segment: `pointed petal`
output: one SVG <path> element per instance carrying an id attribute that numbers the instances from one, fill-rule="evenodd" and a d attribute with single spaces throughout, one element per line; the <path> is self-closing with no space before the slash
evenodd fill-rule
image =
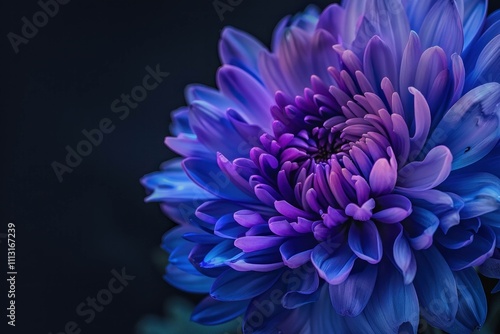
<path id="1" fill-rule="evenodd" d="M 428 48 L 434 46 L 440 46 L 445 52 L 448 59 L 449 59 L 453 53 L 461 54 L 463 48 L 464 42 L 463 27 L 459 11 L 456 5 L 455 1 L 443 0 L 437 0 L 433 7 L 431 8 L 423 22 L 419 34 L 424 48 Z"/>
<path id="2" fill-rule="evenodd" d="M 467 77 L 467 90 L 482 84 L 490 82 L 500 82 L 500 75 L 498 70 L 497 70 L 500 66 L 500 35 L 497 35 L 487 44 L 481 52 L 477 60 L 476 65 L 474 69 Z"/>
<path id="3" fill-rule="evenodd" d="M 364 311 L 357 317 L 344 317 L 351 333 L 404 333 L 400 331 L 401 327 L 410 329 L 410 333 L 416 333 L 419 321 L 419 308 L 417 296 L 413 284 L 405 285 L 401 276 L 391 264 L 384 264 L 378 271 L 377 281 L 371 298 Z"/>
<path id="4" fill-rule="evenodd" d="M 265 46 L 252 36 L 242 31 L 231 27 L 227 27 L 222 32 L 219 44 L 219 54 L 223 64 L 237 66 L 249 73 L 259 81 L 258 57 L 260 53 L 265 50 Z"/>
<path id="5" fill-rule="evenodd" d="M 247 112 L 240 114 L 245 117 L 249 124 L 253 124 L 258 125 L 267 132 L 271 132 L 272 120 L 270 109 L 274 104 L 274 100 L 271 95 L 264 87 L 249 74 L 241 69 L 230 65 L 225 65 L 217 72 L 217 84 L 223 94 L 236 102 L 240 109 Z"/>
<path id="6" fill-rule="evenodd" d="M 444 328 L 451 325 L 454 321 L 458 310 L 458 297 L 456 280 L 452 272 L 443 257 L 435 247 L 432 247 L 424 251 L 415 252 L 418 268 L 427 268 L 424 270 L 418 270 L 413 283 L 416 289 L 421 308 L 420 309 L 422 315 L 433 327 Z"/>
<path id="7" fill-rule="evenodd" d="M 455 280 L 456 278 L 459 300 L 459 306 L 456 319 L 453 325 L 444 329 L 450 333 L 471 333 L 482 326 L 486 320 L 487 310 L 487 302 L 483 287 L 479 278 L 473 267 L 465 270 L 454 272 Z"/>
<path id="8" fill-rule="evenodd" d="M 371 84 L 377 91 L 381 92 L 380 87 L 381 87 L 382 79 L 386 77 L 393 83 L 397 84 L 397 76 L 396 65 L 393 54 L 390 48 L 381 40 L 379 36 L 376 35 L 371 38 L 366 47 L 364 55 L 364 73 Z"/>
<path id="9" fill-rule="evenodd" d="M 369 220 L 369 221 L 353 223 L 349 231 L 348 239 L 349 245 L 353 252 L 361 259 L 373 264 L 380 262 L 382 255 L 382 243 L 380 235 L 375 224 Z"/>
<path id="10" fill-rule="evenodd" d="M 174 287 L 183 291 L 194 293 L 207 293 L 214 282 L 214 279 L 201 274 L 190 274 L 185 272 L 181 270 L 175 266 L 170 264 L 166 269 L 166 273 L 164 277 L 165 281 L 166 281 Z"/>
<path id="11" fill-rule="evenodd" d="M 331 284 L 340 284 L 347 278 L 353 267 L 355 259 L 357 258 L 346 243 L 333 250 L 331 248 L 328 244 L 328 242 L 323 242 L 315 247 L 311 255 L 312 262 L 318 271 L 318 274 L 326 281 Z"/>
<path id="12" fill-rule="evenodd" d="M 347 279 L 343 283 L 336 285 L 330 285 L 329 289 L 331 301 L 334 308 L 337 313 L 342 316 L 354 317 L 359 315 L 363 311 L 371 296 L 375 285 L 378 266 L 364 263 L 355 266 L 355 267 Z"/>
<path id="13" fill-rule="evenodd" d="M 209 294 L 215 299 L 221 301 L 240 301 L 252 298 L 261 294 L 271 288 L 281 275 L 282 270 L 267 272 L 239 272 L 232 269 L 229 269 L 218 277 L 214 282 Z"/>
<path id="14" fill-rule="evenodd" d="M 488 0 L 469 0 L 464 2 L 464 17 L 463 24 L 465 37 L 464 44 L 464 50 L 473 45 L 473 41 L 476 39 L 482 28 L 484 24 L 487 13 L 487 8 Z"/>
<path id="15" fill-rule="evenodd" d="M 222 302 L 218 301 L 209 296 L 208 296 L 199 303 L 195 308 L 191 316 L 192 321 L 205 325 L 218 325 L 229 321 L 244 313 L 250 301 Z"/>

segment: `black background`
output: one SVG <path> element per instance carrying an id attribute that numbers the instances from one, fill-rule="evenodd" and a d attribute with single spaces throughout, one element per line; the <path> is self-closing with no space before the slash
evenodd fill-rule
<path id="1" fill-rule="evenodd" d="M 162 272 L 155 260 L 162 234 L 173 225 L 155 204 L 143 204 L 144 191 L 138 180 L 145 174 L 157 170 L 160 163 L 174 156 L 163 144 L 170 121 L 170 111 L 184 105 L 183 91 L 185 85 L 196 82 L 214 86 L 218 66 L 217 43 L 222 27 L 231 25 L 253 34 L 269 46 L 274 25 L 284 16 L 303 10 L 311 0 L 246 0 L 219 19 L 211 0 L 183 1 L 73 0 L 59 8 L 59 13 L 15 54 L 6 36 L 10 32 L 21 34 L 22 16 L 30 18 L 41 9 L 35 0 L 25 1 L 2 1 L 0 9 L 2 71 L 0 96 L 1 188 L 0 233 L 5 233 L 9 222 L 15 223 L 17 244 L 16 328 L 12 333 L 60 333 L 68 321 L 75 320 L 81 325 L 82 333 L 133 333 L 135 324 L 144 314 L 161 314 L 165 298 L 178 293 L 162 280 Z M 95 129 L 102 118 L 110 118 L 116 127 L 71 174 L 64 174 L 63 182 L 59 182 L 51 166 L 52 161 L 64 162 L 67 144 L 74 148 L 84 138 L 81 131 Z M 137 277 L 87 326 L 75 312 L 76 306 L 108 285 L 112 269 L 122 269 Z M 147 66 L 156 66 L 171 74 L 123 121 L 110 111 L 111 102 L 141 83 Z M 6 248 L 4 240 L 1 247 L 2 266 L 1 321 L 5 325 L 5 266 Z M 311 1 L 322 8 L 332 1 Z"/>

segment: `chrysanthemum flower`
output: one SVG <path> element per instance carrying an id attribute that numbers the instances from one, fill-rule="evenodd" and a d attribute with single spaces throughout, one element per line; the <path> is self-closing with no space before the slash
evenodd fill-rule
<path id="1" fill-rule="evenodd" d="M 166 213 L 180 225 L 165 235 L 163 246 L 171 255 L 165 279 L 180 290 L 209 294 L 196 308 L 192 320 L 210 325 L 242 316 L 244 333 L 416 333 L 421 317 L 434 326 L 452 333 L 468 333 L 483 324 L 486 314 L 486 298 L 477 270 L 489 277 L 500 278 L 500 250 L 496 247 L 500 232 L 500 83 L 500 11 L 486 18 L 487 0 L 346 0 L 319 13 L 314 7 L 278 23 L 270 50 L 252 37 L 231 27 L 223 31 L 219 47 L 222 66 L 217 74 L 217 90 L 196 84 L 186 89 L 187 106 L 173 113 L 172 137 L 168 137 L 165 144 L 184 158 L 164 163 L 162 171 L 145 176 L 142 182 L 151 194 L 147 200 L 161 202 Z"/>

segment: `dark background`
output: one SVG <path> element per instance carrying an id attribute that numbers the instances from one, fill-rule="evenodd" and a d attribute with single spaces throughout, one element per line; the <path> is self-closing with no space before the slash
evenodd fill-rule
<path id="1" fill-rule="evenodd" d="M 183 90 L 185 85 L 195 82 L 213 85 L 218 66 L 217 43 L 222 27 L 231 25 L 253 34 L 269 46 L 274 25 L 284 16 L 303 10 L 311 0 L 246 0 L 219 19 L 211 0 L 181 1 L 73 0 L 59 8 L 59 12 L 26 44 L 19 45 L 19 53 L 15 54 L 6 36 L 10 32 L 21 34 L 23 15 L 30 19 L 40 8 L 35 0 L 25 1 L 2 1 L 0 6 L 1 58 L 0 122 L 1 170 L 0 233 L 5 233 L 9 222 L 16 224 L 17 277 L 16 288 L 16 329 L 11 333 L 60 333 L 68 321 L 76 321 L 84 333 L 134 333 L 137 321 L 147 314 L 162 315 L 165 299 L 179 293 L 163 281 L 161 265 L 165 260 L 159 248 L 162 234 L 173 225 L 160 211 L 158 205 L 143 203 L 144 191 L 138 180 L 145 174 L 157 170 L 160 163 L 174 156 L 163 144 L 169 126 L 171 110 L 184 105 Z M 84 138 L 81 131 L 97 128 L 102 118 L 110 118 L 116 127 L 71 173 L 63 174 L 63 182 L 59 182 L 51 166 L 52 161 L 64 162 L 67 144 L 73 148 Z M 111 102 L 141 83 L 148 65 L 154 68 L 157 64 L 170 75 L 125 119 L 121 120 L 111 110 Z M 136 277 L 89 325 L 75 312 L 76 306 L 108 286 L 112 269 L 120 270 Z M 5 326 L 5 266 L 6 248 L 4 238 L 0 247 L 2 260 L 1 326 Z M 332 1 L 311 1 L 322 8 Z"/>

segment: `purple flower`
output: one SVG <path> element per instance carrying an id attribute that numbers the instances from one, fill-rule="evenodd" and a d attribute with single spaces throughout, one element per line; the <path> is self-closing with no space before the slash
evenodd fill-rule
<path id="1" fill-rule="evenodd" d="M 147 200 L 160 202 L 167 215 L 180 224 L 164 236 L 163 247 L 171 255 L 165 279 L 179 289 L 197 293 L 210 293 L 195 309 L 192 320 L 206 324 L 217 324 L 242 316 L 244 333 L 416 333 L 421 316 L 431 325 L 452 333 L 468 333 L 483 324 L 486 316 L 486 296 L 475 269 L 489 277 L 500 278 L 500 250 L 495 246 L 500 234 L 500 83 L 500 11 L 486 18 L 487 0 L 400 0 L 346 1 L 341 6 L 333 4 L 320 13 L 312 7 L 293 17 L 287 17 L 277 25 L 270 50 L 249 35 L 232 28 L 224 29 L 219 46 L 222 65 L 217 74 L 217 89 L 194 84 L 185 90 L 188 106 L 173 112 L 172 137 L 166 137 L 166 145 L 184 158 L 167 162 L 159 172 L 145 176 L 142 182 L 150 193 Z"/>

